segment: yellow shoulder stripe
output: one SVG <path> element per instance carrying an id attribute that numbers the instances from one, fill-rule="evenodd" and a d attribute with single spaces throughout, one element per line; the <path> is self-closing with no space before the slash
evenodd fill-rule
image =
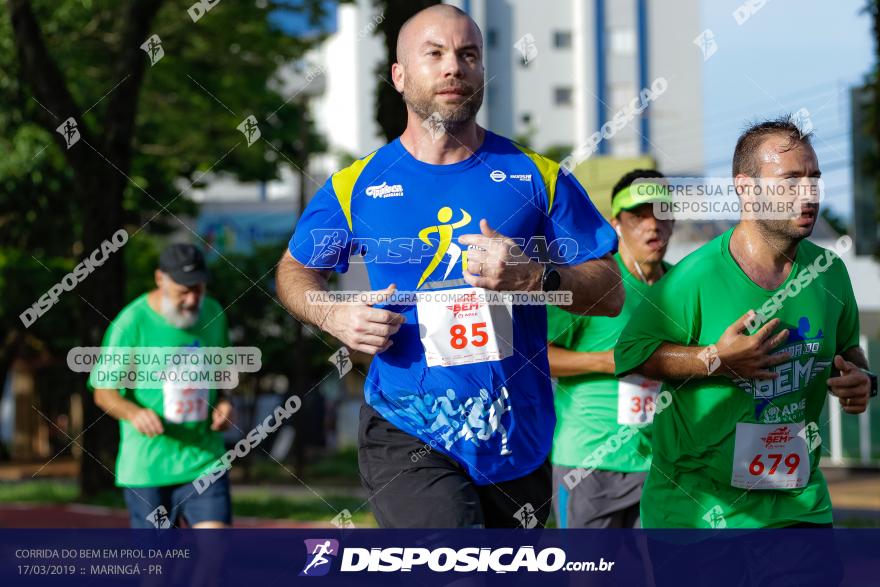
<path id="1" fill-rule="evenodd" d="M 351 202 L 355 183 L 366 166 L 370 161 L 376 152 L 374 152 L 365 157 L 354 162 L 348 167 L 333 174 L 331 181 L 334 191 L 347 222 L 349 230 L 353 230 L 351 211 Z"/>
<path id="2" fill-rule="evenodd" d="M 548 205 L 547 212 L 549 214 L 552 207 L 555 196 L 555 191 L 560 165 L 556 162 L 549 159 L 515 142 L 512 143 L 532 160 L 538 169 L 544 183 L 547 194 Z"/>

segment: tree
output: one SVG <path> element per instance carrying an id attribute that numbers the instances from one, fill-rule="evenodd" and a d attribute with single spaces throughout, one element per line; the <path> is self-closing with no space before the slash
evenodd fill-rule
<path id="1" fill-rule="evenodd" d="M 303 11 L 318 23 L 326 4 L 319 0 L 238 2 L 228 0 L 214 5 L 194 22 L 187 12 L 193 0 L 87 0 L 8 0 L 0 10 L 0 86 L 5 90 L 0 100 L 0 128 L 27 140 L 19 154 L 30 179 L 10 168 L 0 168 L 0 211 L 4 225 L 17 224 L 19 243 L 27 239 L 25 230 L 45 223 L 43 251 L 76 260 L 90 253 L 123 226 L 134 239 L 141 230 L 166 231 L 180 224 L 178 213 L 194 210 L 184 193 L 207 172 L 231 172 L 243 181 L 265 181 L 276 177 L 281 164 L 298 165 L 318 143 L 301 102 L 287 103 L 274 78 L 280 66 L 303 55 L 321 37 L 299 38 L 288 36 L 269 18 L 285 11 Z M 81 345 L 99 345 L 108 317 L 115 316 L 125 301 L 126 274 L 123 255 L 111 255 L 99 270 L 77 286 L 77 339 Z M 85 420 L 89 432 L 83 436 L 83 448 L 100 462 L 84 457 L 81 478 L 83 493 L 93 494 L 107 485 L 115 446 L 106 441 L 115 427 L 87 398 Z M 46 191 L 35 199 L 18 205 L 23 187 L 36 174 Z M 251 144 L 237 127 L 252 114 L 262 136 Z M 18 323 L 7 338 L 20 345 L 22 324 Z M 35 301 L 44 290 L 25 287 Z M 39 185 L 24 191 L 36 195 Z"/>
<path id="2" fill-rule="evenodd" d="M 378 28 L 383 36 L 386 50 L 386 60 L 377 67 L 376 73 L 378 78 L 376 94 L 376 120 L 387 141 L 391 141 L 401 135 L 406 126 L 406 108 L 401 96 L 394 87 L 390 75 L 391 66 L 396 60 L 396 47 L 400 28 L 413 15 L 425 8 L 441 3 L 437 0 L 376 0 L 375 6 L 384 17 Z"/>

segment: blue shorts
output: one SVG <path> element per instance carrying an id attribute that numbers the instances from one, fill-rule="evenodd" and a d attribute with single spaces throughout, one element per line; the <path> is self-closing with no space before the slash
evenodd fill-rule
<path id="1" fill-rule="evenodd" d="M 224 474 L 200 494 L 196 490 L 195 486 L 191 483 L 152 487 L 124 487 L 125 499 L 130 516 L 131 528 L 158 528 L 179 527 L 179 519 L 184 518 L 189 526 L 208 521 L 231 524 L 231 507 L 229 475 Z"/>

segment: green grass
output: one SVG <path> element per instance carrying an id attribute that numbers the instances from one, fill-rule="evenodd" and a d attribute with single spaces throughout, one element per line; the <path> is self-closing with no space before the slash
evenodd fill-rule
<path id="1" fill-rule="evenodd" d="M 0 484 L 0 502 L 16 502 L 58 504 L 76 503 L 112 507 L 125 507 L 124 500 L 121 491 L 109 491 L 89 499 L 78 500 L 79 491 L 78 487 L 74 481 L 42 480 L 4 483 Z"/>
<path id="2" fill-rule="evenodd" d="M 302 479 L 309 484 L 315 483 L 329 485 L 356 486 L 360 484 L 357 457 L 357 449 L 351 448 L 325 456 L 306 466 Z M 291 481 L 291 474 L 286 468 L 292 471 L 292 466 L 287 464 L 283 467 L 271 459 L 255 459 L 250 465 L 250 479 L 273 483 L 286 483 Z"/>
<path id="3" fill-rule="evenodd" d="M 352 515 L 351 521 L 357 526 L 375 527 L 376 523 L 366 504 L 360 498 L 352 496 L 328 495 L 319 497 L 313 494 L 292 496 L 274 495 L 267 490 L 236 491 L 233 487 L 233 515 L 261 518 L 330 523 L 338 511 L 347 509 Z M 120 508 L 125 507 L 121 490 L 111 491 L 89 499 L 80 499 L 77 484 L 71 481 L 36 480 L 32 481 L 0 484 L 0 503 L 8 502 L 50 504 L 81 504 Z"/>
<path id="4" fill-rule="evenodd" d="M 358 527 L 365 526 L 376 527 L 376 522 L 363 499 L 351 496 L 329 495 L 301 497 L 293 497 L 272 495 L 267 491 L 250 491 L 233 495 L 233 515 L 265 518 L 330 523 L 337 513 L 347 509 L 351 516 L 351 521 Z"/>
<path id="5" fill-rule="evenodd" d="M 309 478 L 318 479 L 325 479 L 344 480 L 356 483 L 359 483 L 359 476 L 357 450 L 356 448 L 349 448 L 323 458 L 319 460 L 315 463 L 307 467 L 306 472 Z"/>
<path id="6" fill-rule="evenodd" d="M 4 483 L 0 484 L 0 502 L 30 502 L 65 503 L 74 499 L 77 492 L 76 486 L 71 483 L 61 482 L 29 481 L 25 482 Z"/>

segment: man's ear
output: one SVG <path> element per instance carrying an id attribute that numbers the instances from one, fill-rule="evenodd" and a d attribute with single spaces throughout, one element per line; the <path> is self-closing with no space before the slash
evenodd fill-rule
<path id="1" fill-rule="evenodd" d="M 154 277 L 156 285 L 157 288 L 161 290 L 162 286 L 164 276 L 161 270 L 157 269 L 154 272 Z"/>
<path id="2" fill-rule="evenodd" d="M 403 93 L 404 87 L 405 74 L 403 66 L 400 63 L 396 62 L 392 64 L 391 73 L 392 81 L 396 90 L 400 93 Z"/>
<path id="3" fill-rule="evenodd" d="M 754 191 L 755 179 L 749 176 L 741 173 L 733 177 L 734 186 L 738 197 L 743 198 L 743 197 L 750 198 L 752 197 Z"/>

